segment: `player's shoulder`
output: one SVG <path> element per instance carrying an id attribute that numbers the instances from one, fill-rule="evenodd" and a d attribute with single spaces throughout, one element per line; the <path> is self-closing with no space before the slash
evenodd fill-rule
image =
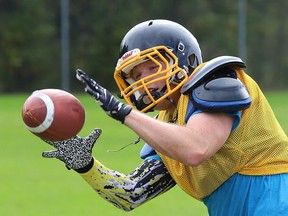
<path id="1" fill-rule="evenodd" d="M 242 68 L 246 67 L 245 63 L 241 59 L 237 57 L 231 56 L 220 56 L 198 66 L 181 89 L 181 94 L 191 94 L 191 98 L 192 102 L 195 107 L 204 111 L 209 111 L 224 112 L 237 111 L 241 110 L 246 109 L 251 105 L 251 99 L 248 90 L 244 84 L 238 79 L 237 74 L 235 68 Z"/>

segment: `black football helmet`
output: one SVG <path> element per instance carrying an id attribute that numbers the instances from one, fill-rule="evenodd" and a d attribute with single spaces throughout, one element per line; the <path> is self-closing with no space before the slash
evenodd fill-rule
<path id="1" fill-rule="evenodd" d="M 196 39 L 186 28 L 179 24 L 171 21 L 157 19 L 159 20 L 154 20 L 143 22 L 130 29 L 123 39 L 120 46 L 120 56 L 114 73 L 114 77 L 122 96 L 127 103 L 141 111 L 146 112 L 152 110 L 155 105 L 161 101 L 168 98 L 171 94 L 180 88 L 184 84 L 188 77 L 197 66 L 202 63 L 201 49 Z M 159 65 L 159 69 L 153 76 L 155 76 L 155 81 L 150 75 L 148 79 L 143 78 L 136 81 L 130 75 L 130 71 L 137 65 L 148 60 L 154 61 L 154 62 Z M 148 85 L 159 80 L 160 79 L 165 80 L 166 86 L 160 91 L 149 91 Z M 162 67 L 157 59 L 161 59 L 165 63 L 166 67 Z M 139 94 L 140 89 L 146 93 Z M 174 84 L 174 88 L 171 88 L 170 84 Z"/>

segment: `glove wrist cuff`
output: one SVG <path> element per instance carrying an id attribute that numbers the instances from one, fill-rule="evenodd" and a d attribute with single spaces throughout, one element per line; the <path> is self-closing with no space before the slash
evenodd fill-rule
<path id="1" fill-rule="evenodd" d="M 77 169 L 74 169 L 74 170 L 79 173 L 85 173 L 89 171 L 93 166 L 94 165 L 94 161 L 93 156 L 91 160 L 85 167 Z"/>
<path id="2" fill-rule="evenodd" d="M 118 120 L 123 124 L 125 120 L 125 117 L 130 114 L 131 110 L 132 112 L 132 108 L 131 106 L 127 104 L 123 104 L 121 109 L 118 113 L 118 118 L 115 118 Z"/>

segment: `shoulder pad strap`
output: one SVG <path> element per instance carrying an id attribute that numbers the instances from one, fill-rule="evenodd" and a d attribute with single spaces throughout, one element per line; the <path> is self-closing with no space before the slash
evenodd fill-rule
<path id="1" fill-rule="evenodd" d="M 218 72 L 220 68 L 226 67 L 237 66 L 241 68 L 242 68 L 246 67 L 245 63 L 239 58 L 238 57 L 230 56 L 220 56 L 209 61 L 193 75 L 189 78 L 187 82 L 182 86 L 181 91 L 182 94 L 186 94 L 190 93 L 192 89 L 196 88 L 205 78 L 214 73 Z"/>

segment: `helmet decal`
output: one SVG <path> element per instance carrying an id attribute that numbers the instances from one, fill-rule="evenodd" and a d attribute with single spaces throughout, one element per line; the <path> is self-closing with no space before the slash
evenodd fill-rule
<path id="1" fill-rule="evenodd" d="M 139 52 L 140 54 L 140 49 L 136 48 L 127 52 L 120 58 L 119 59 L 117 63 L 116 69 L 125 59 L 127 59 L 129 57 L 137 55 Z"/>

